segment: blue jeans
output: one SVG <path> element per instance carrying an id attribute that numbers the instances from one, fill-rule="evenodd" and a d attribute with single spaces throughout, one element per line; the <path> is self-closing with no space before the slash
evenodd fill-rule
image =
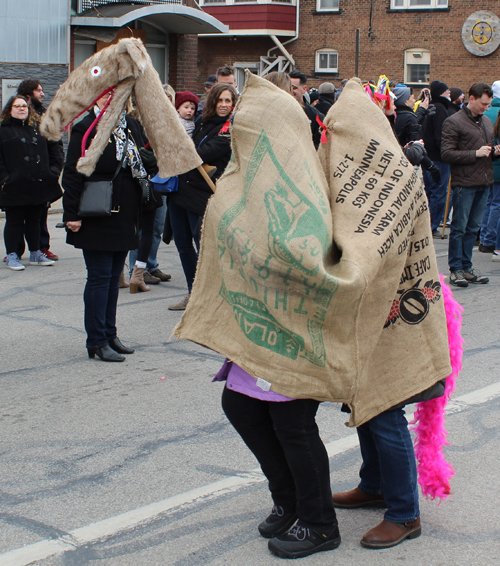
<path id="1" fill-rule="evenodd" d="M 388 506 L 384 518 L 389 521 L 401 523 L 410 522 L 418 518 L 420 514 L 416 463 L 413 445 L 403 408 L 385 411 L 357 428 L 363 462 L 360 471 L 361 482 L 358 487 L 364 492 L 371 495 L 377 495 L 383 493 Z"/>
<path id="2" fill-rule="evenodd" d="M 199 247 L 199 238 L 196 232 L 196 228 L 200 219 L 198 215 L 178 206 L 170 201 L 168 208 L 174 241 L 180 258 L 187 284 L 189 293 L 191 292 L 197 266 Z"/>
<path id="3" fill-rule="evenodd" d="M 283 507 L 286 513 L 296 511 L 300 520 L 312 527 L 316 525 L 338 525 L 331 492 L 328 454 L 319 434 L 315 416 L 320 402 L 309 399 L 303 399 L 284 402 L 269 402 L 250 397 L 225 387 L 222 396 L 222 407 L 228 419 L 258 460 L 262 470 L 269 482 L 269 487 L 274 503 Z"/>
<path id="4" fill-rule="evenodd" d="M 127 253 L 126 251 L 109 252 L 105 251 L 83 250 L 87 271 L 87 280 L 84 292 L 84 322 L 87 335 L 87 348 L 95 349 L 104 347 L 117 335 L 116 326 L 116 315 L 118 296 L 118 281 L 123 268 Z"/>
<path id="5" fill-rule="evenodd" d="M 453 213 L 450 231 L 449 243 L 448 260 L 449 268 L 452 273 L 461 270 L 469 271 L 472 267 L 472 256 L 474 244 L 480 227 L 488 196 L 489 186 L 479 186 L 477 187 L 455 187 L 453 191 Z"/>
<path id="6" fill-rule="evenodd" d="M 500 218 L 500 183 L 494 183 L 491 187 L 489 193 L 485 211 L 483 215 L 480 240 L 483 245 L 488 246 L 496 246 L 497 235 Z"/>
<path id="7" fill-rule="evenodd" d="M 448 187 L 450 175 L 450 165 L 441 161 L 434 161 L 434 164 L 440 169 L 441 177 L 439 183 L 434 182 L 430 173 L 424 169 L 423 174 L 425 189 L 428 198 L 431 221 L 431 225 L 432 231 L 437 230 L 441 221 L 443 220 L 445 210 Z"/>

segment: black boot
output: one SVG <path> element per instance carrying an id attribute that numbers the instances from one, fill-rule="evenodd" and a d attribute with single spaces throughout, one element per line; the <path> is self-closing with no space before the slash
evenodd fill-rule
<path id="1" fill-rule="evenodd" d="M 274 505 L 271 513 L 258 527 L 260 534 L 265 538 L 272 538 L 286 533 L 294 524 L 297 521 L 298 517 L 295 511 L 286 513 L 282 506 Z"/>
<path id="2" fill-rule="evenodd" d="M 123 362 L 126 358 L 117 353 L 111 349 L 109 345 L 104 346 L 106 347 L 96 349 L 88 348 L 88 354 L 89 358 L 94 358 L 96 354 L 102 361 L 111 362 Z"/>
<path id="3" fill-rule="evenodd" d="M 122 354 L 130 354 L 134 353 L 134 349 L 128 348 L 124 346 L 121 342 L 117 336 L 109 341 L 109 345 L 114 351 L 119 353 Z"/>

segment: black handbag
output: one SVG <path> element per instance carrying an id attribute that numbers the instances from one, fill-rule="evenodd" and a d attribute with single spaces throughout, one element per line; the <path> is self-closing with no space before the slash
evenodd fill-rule
<path id="1" fill-rule="evenodd" d="M 156 201 L 153 193 L 154 189 L 152 183 L 146 178 L 137 178 L 138 183 L 141 188 L 141 205 L 142 209 L 146 211 L 150 211 L 156 208 Z"/>
<path id="2" fill-rule="evenodd" d="M 113 177 L 110 181 L 86 181 L 84 185 L 84 189 L 81 195 L 78 212 L 78 216 L 83 217 L 101 217 L 110 216 L 112 212 L 119 212 L 119 206 L 114 209 L 112 208 L 113 192 L 113 183 L 119 172 L 127 155 L 128 141 L 128 129 L 124 146 L 123 156 L 117 168 Z"/>

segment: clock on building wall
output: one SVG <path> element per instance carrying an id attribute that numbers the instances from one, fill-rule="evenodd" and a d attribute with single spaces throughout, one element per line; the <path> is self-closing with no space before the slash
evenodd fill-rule
<path id="1" fill-rule="evenodd" d="M 500 44 L 500 20 L 498 16 L 490 11 L 482 10 L 475 12 L 468 17 L 464 23 L 462 29 L 462 40 L 464 45 L 468 51 L 477 56 L 486 56 L 494 52 Z"/>

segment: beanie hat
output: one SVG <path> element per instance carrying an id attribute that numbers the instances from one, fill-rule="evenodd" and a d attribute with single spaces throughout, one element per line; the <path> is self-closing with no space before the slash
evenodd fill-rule
<path id="1" fill-rule="evenodd" d="M 411 89 L 404 85 L 399 85 L 392 90 L 396 98 L 395 103 L 398 106 L 403 106 L 410 97 L 411 95 Z"/>
<path id="2" fill-rule="evenodd" d="M 463 95 L 463 91 L 459 88 L 458 87 L 454 87 L 450 89 L 450 98 L 452 102 L 456 100 L 461 96 Z M 500 93 L 500 81 L 499 83 L 499 93 Z M 499 94 L 499 98 L 500 98 L 500 94 Z"/>
<path id="3" fill-rule="evenodd" d="M 439 97 L 447 90 L 448 90 L 448 85 L 447 87 L 446 83 L 435 80 L 434 82 L 433 80 L 430 86 L 431 96 L 432 99 L 435 99 Z"/>
<path id="4" fill-rule="evenodd" d="M 317 100 L 318 100 L 320 95 L 317 89 L 313 91 L 312 88 L 309 94 L 310 94 L 310 102 L 311 104 Z"/>
<path id="5" fill-rule="evenodd" d="M 181 105 L 187 101 L 195 103 L 195 112 L 197 111 L 199 102 L 199 98 L 191 92 L 187 91 L 177 92 L 175 98 L 175 108 L 178 110 Z"/>
<path id="6" fill-rule="evenodd" d="M 335 93 L 335 87 L 332 83 L 328 82 L 324 82 L 326 83 L 322 83 L 319 87 L 319 94 L 330 94 Z"/>
<path id="7" fill-rule="evenodd" d="M 495 98 L 500 98 L 500 81 L 496 81 L 492 84 L 493 96 Z"/>

